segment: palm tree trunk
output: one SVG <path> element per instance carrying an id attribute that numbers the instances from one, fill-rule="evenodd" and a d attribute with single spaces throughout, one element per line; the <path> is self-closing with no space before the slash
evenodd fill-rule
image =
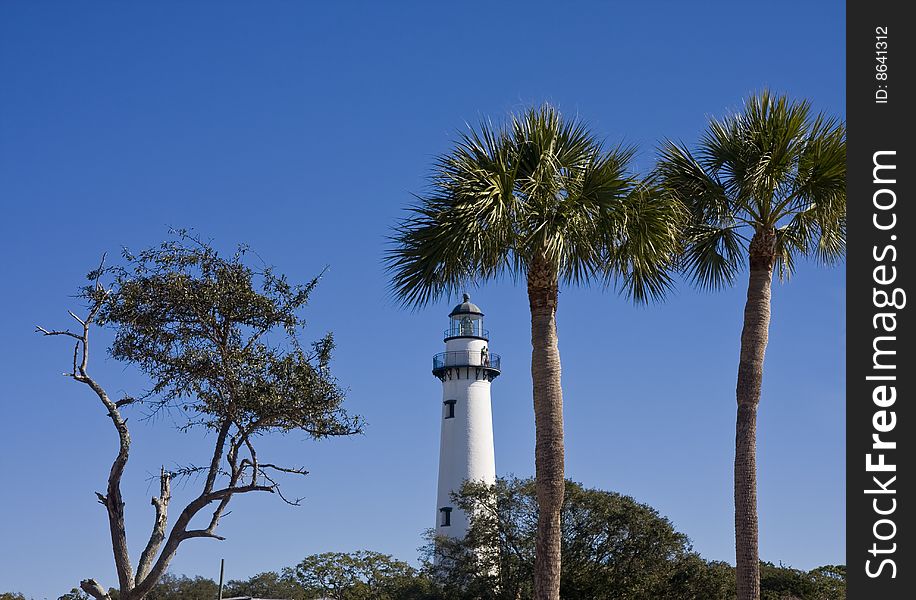
<path id="1" fill-rule="evenodd" d="M 557 271 L 544 257 L 536 257 L 528 267 L 528 292 L 531 316 L 533 398 L 536 429 L 536 492 L 538 504 L 538 525 L 536 538 L 535 579 L 535 599 L 540 600 L 559 600 L 561 565 L 561 539 L 560 516 L 564 495 L 564 451 L 561 376 L 561 368 L 556 329 L 556 314 L 558 295 Z"/>
<path id="2" fill-rule="evenodd" d="M 770 318 L 771 287 L 774 263 L 775 231 L 771 228 L 759 228 L 752 238 L 749 249 L 750 275 L 744 317 L 736 391 L 737 407 L 735 466 L 734 476 L 737 600 L 759 600 L 760 594 L 756 473 L 756 422 L 762 382 L 763 368 Z"/>

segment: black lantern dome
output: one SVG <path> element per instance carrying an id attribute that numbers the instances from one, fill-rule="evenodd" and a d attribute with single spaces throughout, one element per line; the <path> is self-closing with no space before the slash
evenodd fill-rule
<path id="1" fill-rule="evenodd" d="M 478 306 L 470 301 L 470 297 L 466 292 L 463 296 L 463 303 L 456 305 L 449 315 L 449 317 L 453 317 L 463 315 L 476 315 L 481 317 L 485 315 Z"/>

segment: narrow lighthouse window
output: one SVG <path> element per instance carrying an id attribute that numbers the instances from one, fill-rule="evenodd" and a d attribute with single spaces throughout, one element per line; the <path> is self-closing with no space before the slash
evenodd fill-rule
<path id="1" fill-rule="evenodd" d="M 445 527 L 446 526 L 450 526 L 450 517 L 452 509 L 451 507 L 443 507 L 439 509 L 442 516 L 441 521 L 441 526 Z"/>
<path id="2" fill-rule="evenodd" d="M 456 400 L 448 400 L 443 403 L 445 408 L 444 413 L 444 418 L 448 419 L 449 418 L 455 418 L 455 408 Z"/>

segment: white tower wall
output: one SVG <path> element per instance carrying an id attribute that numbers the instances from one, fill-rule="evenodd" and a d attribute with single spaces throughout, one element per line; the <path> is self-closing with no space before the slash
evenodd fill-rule
<path id="1" fill-rule="evenodd" d="M 490 345 L 478 323 L 478 337 L 454 337 L 446 339 L 446 353 L 437 375 L 442 381 L 440 456 L 436 514 L 436 535 L 460 538 L 465 536 L 469 527 L 468 516 L 456 506 L 450 494 L 459 491 L 465 481 L 480 481 L 490 484 L 496 482 L 495 458 L 490 388 L 492 379 L 499 373 L 490 363 L 488 356 L 480 352 Z M 443 515 L 443 509 L 450 509 L 448 516 Z"/>

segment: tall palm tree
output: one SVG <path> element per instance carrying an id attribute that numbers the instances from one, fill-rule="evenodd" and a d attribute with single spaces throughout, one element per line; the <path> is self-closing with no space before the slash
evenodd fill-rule
<path id="1" fill-rule="evenodd" d="M 487 123 L 461 136 L 454 148 L 435 162 L 430 189 L 397 226 L 387 258 L 394 292 L 405 304 L 418 306 L 458 292 L 463 286 L 508 275 L 526 279 L 531 318 L 533 400 L 536 430 L 536 486 L 539 509 L 535 577 L 536 598 L 558 599 L 560 575 L 560 513 L 564 492 L 564 456 L 561 373 L 556 326 L 556 315 L 559 285 L 615 280 L 627 294 L 638 302 L 663 295 L 671 281 L 667 271 L 678 244 L 680 204 L 654 195 L 649 186 L 636 179 L 627 169 L 634 150 L 626 148 L 605 149 L 585 125 L 576 120 L 566 121 L 555 108 L 548 105 L 513 116 L 503 129 Z"/>
<path id="2" fill-rule="evenodd" d="M 734 283 L 747 257 L 749 276 L 736 389 L 737 409 L 734 481 L 737 580 L 738 600 L 759 600 L 758 527 L 756 492 L 756 422 L 770 318 L 771 285 L 774 269 L 782 280 L 792 275 L 796 258 L 809 255 L 827 264 L 838 262 L 845 254 L 846 226 L 846 135 L 844 123 L 823 114 L 813 115 L 808 101 L 793 101 L 766 91 L 747 99 L 743 112 L 710 122 L 695 152 L 669 141 L 663 144 L 657 169 L 660 184 L 688 207 L 692 217 L 687 230 L 684 264 L 698 286 L 712 289 Z"/>

